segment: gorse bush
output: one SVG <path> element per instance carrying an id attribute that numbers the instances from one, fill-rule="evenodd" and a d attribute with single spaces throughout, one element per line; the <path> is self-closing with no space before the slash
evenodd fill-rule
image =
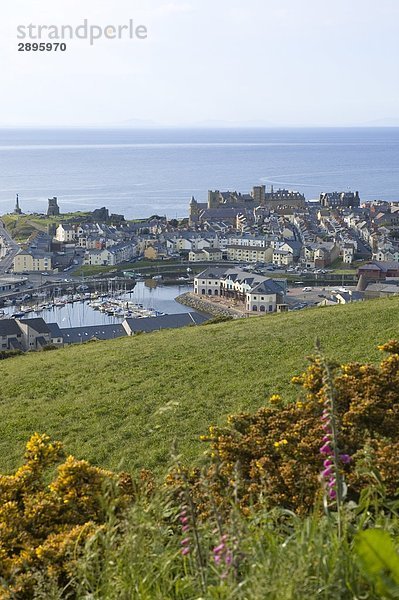
<path id="1" fill-rule="evenodd" d="M 371 484 L 378 480 L 380 493 L 388 500 L 398 500 L 399 464 L 399 443 L 397 435 L 399 428 L 399 343 L 392 341 L 379 348 L 389 354 L 378 367 L 353 363 L 343 365 L 333 364 L 327 366 L 331 374 L 331 383 L 326 382 L 324 359 L 319 355 L 311 359 L 310 366 L 304 374 L 292 380 L 304 390 L 296 403 L 284 404 L 280 395 L 270 396 L 269 405 L 252 414 L 245 413 L 230 416 L 226 427 L 210 427 L 209 434 L 201 437 L 211 444 L 212 464 L 203 475 L 198 469 L 184 470 L 184 474 L 202 511 L 208 512 L 209 486 L 215 502 L 229 505 L 233 493 L 242 509 L 262 502 L 271 507 L 281 506 L 301 514 L 310 512 L 322 491 L 320 477 L 328 448 L 323 413 L 329 386 L 333 389 L 335 418 L 337 422 L 337 444 L 343 460 L 340 466 L 340 473 L 347 487 L 348 500 L 357 501 L 362 493 L 366 494 Z M 175 472 L 168 477 L 172 486 L 183 479 Z"/>
<path id="2" fill-rule="evenodd" d="M 67 585 L 74 571 L 74 565 L 87 539 L 106 523 L 110 505 L 117 514 L 129 503 L 129 478 L 124 477 L 119 481 L 116 475 L 69 455 L 59 467 L 50 484 L 45 483 L 55 466 L 64 456 L 61 444 L 50 440 L 49 436 L 34 434 L 27 444 L 23 464 L 13 476 L 0 476 L 0 579 L 1 583 L 0 598 L 32 598 L 38 582 L 43 577 L 53 580 L 58 585 Z"/>
<path id="3" fill-rule="evenodd" d="M 399 344 L 392 341 L 379 348 L 388 354 L 378 366 L 356 364 L 329 364 L 319 350 L 305 373 L 292 381 L 300 387 L 297 402 L 286 405 L 280 395 L 271 395 L 267 406 L 252 415 L 245 413 L 228 417 L 227 427 L 212 427 L 203 440 L 211 444 L 201 467 L 187 468 L 176 455 L 166 482 L 156 482 L 150 471 L 142 471 L 138 483 L 128 474 L 117 475 L 63 454 L 61 444 L 37 433 L 28 442 L 22 467 L 13 476 L 0 476 L 0 598 L 21 600 L 74 598 L 129 600 L 259 599 L 300 600 L 307 598 L 370 599 L 399 597 L 399 558 L 396 541 L 399 534 L 398 496 L 399 466 Z M 380 549 L 388 544 L 389 552 Z"/>

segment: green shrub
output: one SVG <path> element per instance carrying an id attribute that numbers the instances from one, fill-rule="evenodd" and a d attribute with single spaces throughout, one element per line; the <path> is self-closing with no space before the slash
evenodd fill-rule
<path id="1" fill-rule="evenodd" d="M 25 353 L 21 350 L 15 349 L 17 350 L 1 350 L 0 353 L 0 360 L 3 360 L 24 354 Z"/>
<path id="2" fill-rule="evenodd" d="M 54 465 L 60 462 L 63 457 L 62 445 L 58 442 L 52 442 L 47 435 L 34 434 L 27 444 L 23 464 L 13 476 L 0 475 L 0 596 L 2 600 L 18 598 L 25 600 L 33 597 L 39 579 L 55 582 L 61 586 L 68 585 L 74 572 L 74 566 L 86 540 L 107 522 L 108 516 L 107 506 L 112 505 L 114 515 L 129 503 L 130 489 L 126 477 L 119 481 L 116 475 L 69 456 L 58 467 L 57 474 L 50 483 L 46 483 Z"/>
<path id="3" fill-rule="evenodd" d="M 270 396 L 268 405 L 254 414 L 244 413 L 230 416 L 226 427 L 210 427 L 209 434 L 201 437 L 205 441 L 210 442 L 213 461 L 205 476 L 211 483 L 217 502 L 229 504 L 233 488 L 243 509 L 259 502 L 260 498 L 274 508 L 280 506 L 303 514 L 310 512 L 321 493 L 320 476 L 325 458 L 321 451 L 324 436 L 322 414 L 328 392 L 328 386 L 325 379 L 323 361 L 319 356 L 312 359 L 308 370 L 299 377 L 294 377 L 293 382 L 303 387 L 297 402 L 285 404 L 279 395 Z M 340 472 L 348 487 L 348 498 L 357 501 L 375 479 L 379 481 L 381 494 L 390 502 L 398 501 L 399 461 L 399 442 L 396 435 L 399 430 L 399 343 L 392 341 L 379 348 L 388 354 L 379 367 L 354 363 L 329 365 L 334 391 L 335 419 L 338 425 L 338 444 L 340 454 L 348 460 L 340 465 Z M 207 514 L 208 493 L 204 488 L 199 471 L 186 472 L 194 491 Z M 173 474 L 168 480 L 174 484 Z"/>

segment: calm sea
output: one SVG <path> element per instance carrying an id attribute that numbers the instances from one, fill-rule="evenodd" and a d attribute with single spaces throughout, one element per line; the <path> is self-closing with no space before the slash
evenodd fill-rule
<path id="1" fill-rule="evenodd" d="M 181 217 L 187 214 L 189 200 L 192 194 L 200 201 L 205 201 L 208 189 L 248 191 L 256 184 L 300 190 L 309 199 L 317 198 L 321 191 L 359 190 L 362 199 L 399 200 L 399 128 L 370 128 L 366 129 L 257 129 L 189 130 L 185 129 L 139 130 L 74 129 L 64 130 L 0 130 L 0 214 L 14 210 L 15 194 L 19 192 L 22 210 L 45 212 L 48 197 L 57 196 L 62 211 L 87 210 L 105 206 L 130 218 L 150 216 L 155 213 Z"/>

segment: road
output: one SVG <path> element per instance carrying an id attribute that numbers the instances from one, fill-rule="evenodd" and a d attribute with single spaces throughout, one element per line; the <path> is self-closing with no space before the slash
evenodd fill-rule
<path id="1" fill-rule="evenodd" d="M 0 275 L 4 274 L 8 270 L 10 269 L 13 263 L 13 260 L 20 248 L 18 244 L 13 240 L 5 228 L 3 223 L 0 219 Z"/>

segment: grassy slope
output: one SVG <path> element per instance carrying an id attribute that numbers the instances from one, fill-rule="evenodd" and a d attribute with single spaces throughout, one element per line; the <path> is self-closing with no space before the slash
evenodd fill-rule
<path id="1" fill-rule="evenodd" d="M 25 241 L 34 230 L 47 232 L 48 225 L 54 224 L 57 225 L 61 222 L 68 222 L 68 220 L 81 216 L 84 217 L 89 213 L 79 212 L 75 213 L 67 213 L 52 217 L 48 217 L 44 215 L 40 216 L 33 214 L 28 214 L 16 215 L 12 213 L 1 216 L 2 219 L 13 238 L 19 241 Z"/>
<path id="2" fill-rule="evenodd" d="M 278 392 L 289 400 L 299 391 L 289 383 L 292 375 L 301 372 L 306 365 L 306 356 L 311 354 L 315 338 L 319 336 L 329 356 L 341 360 L 376 361 L 380 355 L 375 346 L 393 337 L 399 337 L 399 298 L 366 302 L 358 305 L 318 309 L 174 331 L 168 331 L 107 342 L 96 342 L 52 352 L 27 355 L 0 362 L 0 471 L 9 471 L 19 463 L 24 442 L 34 430 L 45 432 L 63 441 L 71 453 L 109 467 L 129 469 L 145 466 L 162 469 L 169 459 L 169 451 L 175 437 L 183 457 L 192 458 L 203 448 L 197 437 L 213 422 L 223 423 L 226 414 L 243 410 L 254 410 L 263 404 L 271 393 Z M 179 402 L 179 406 L 167 405 L 175 401 Z"/>

